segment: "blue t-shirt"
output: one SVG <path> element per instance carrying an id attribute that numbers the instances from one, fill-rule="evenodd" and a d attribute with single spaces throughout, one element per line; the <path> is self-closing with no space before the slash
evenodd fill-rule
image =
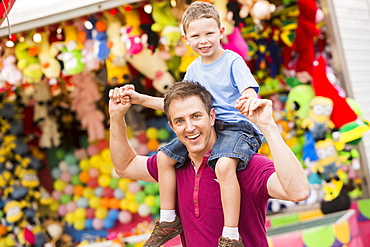
<path id="1" fill-rule="evenodd" d="M 254 88 L 257 94 L 259 91 L 259 86 L 242 57 L 238 54 L 226 49 L 221 58 L 210 64 L 203 64 L 200 56 L 192 62 L 188 67 L 184 79 L 187 81 L 198 82 L 204 86 L 213 96 L 213 107 L 216 112 L 216 118 L 226 122 L 250 121 L 235 108 L 235 102 L 241 95 L 244 90 L 250 87 Z"/>

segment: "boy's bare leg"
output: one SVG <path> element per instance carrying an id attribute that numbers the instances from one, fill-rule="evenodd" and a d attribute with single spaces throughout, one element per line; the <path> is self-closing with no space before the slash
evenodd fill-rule
<path id="1" fill-rule="evenodd" d="M 176 200 L 176 180 L 175 167 L 176 161 L 165 154 L 163 152 L 159 151 L 157 155 L 158 166 L 159 184 L 160 202 L 160 206 L 161 210 L 175 210 Z"/>
<path id="2" fill-rule="evenodd" d="M 220 185 L 222 206 L 223 206 L 224 219 L 224 223 L 223 236 L 230 239 L 234 239 L 239 240 L 239 234 L 238 229 L 240 210 L 241 197 L 240 192 L 240 188 L 236 173 L 236 170 L 239 159 L 226 157 L 221 157 L 217 162 L 215 167 L 216 175 Z"/>
<path id="3" fill-rule="evenodd" d="M 144 243 L 143 247 L 157 247 L 161 246 L 171 239 L 175 237 L 183 232 L 182 226 L 180 218 L 176 216 L 175 210 L 176 202 L 176 180 L 175 167 L 176 161 L 167 156 L 163 152 L 159 151 L 157 155 L 157 159 L 159 180 L 160 204 L 160 220 L 156 224 L 151 235 L 148 240 Z"/>

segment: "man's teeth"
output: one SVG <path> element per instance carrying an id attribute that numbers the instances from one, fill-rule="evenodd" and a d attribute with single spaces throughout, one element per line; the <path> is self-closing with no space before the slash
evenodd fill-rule
<path id="1" fill-rule="evenodd" d="M 193 139 L 197 138 L 200 134 L 195 134 L 197 135 L 187 136 L 189 139 Z"/>

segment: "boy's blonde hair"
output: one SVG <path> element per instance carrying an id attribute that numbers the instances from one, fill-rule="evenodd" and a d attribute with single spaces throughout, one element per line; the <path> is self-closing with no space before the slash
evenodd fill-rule
<path id="1" fill-rule="evenodd" d="M 210 19 L 210 18 L 214 19 L 217 23 L 219 28 L 221 28 L 220 16 L 218 11 L 214 5 L 207 2 L 199 1 L 194 1 L 196 2 L 191 3 L 184 13 L 182 19 L 183 32 L 186 34 L 189 24 L 193 21 L 204 18 Z"/>

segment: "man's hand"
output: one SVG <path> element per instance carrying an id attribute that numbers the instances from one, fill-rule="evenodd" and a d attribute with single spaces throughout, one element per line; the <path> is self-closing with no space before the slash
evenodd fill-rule
<path id="1" fill-rule="evenodd" d="M 123 87 L 117 87 L 115 88 L 110 90 L 109 93 L 109 99 L 110 97 L 109 104 L 109 113 L 111 114 L 115 113 L 119 113 L 123 115 L 127 112 L 131 105 L 131 101 L 129 96 L 121 96 L 121 91 L 124 90 Z"/>
<path id="2" fill-rule="evenodd" d="M 261 99 L 253 97 L 242 97 L 237 100 L 235 107 L 237 109 L 245 116 L 249 119 L 259 127 L 265 126 L 274 123 L 274 120 L 272 116 L 272 101 L 267 99 Z"/>

